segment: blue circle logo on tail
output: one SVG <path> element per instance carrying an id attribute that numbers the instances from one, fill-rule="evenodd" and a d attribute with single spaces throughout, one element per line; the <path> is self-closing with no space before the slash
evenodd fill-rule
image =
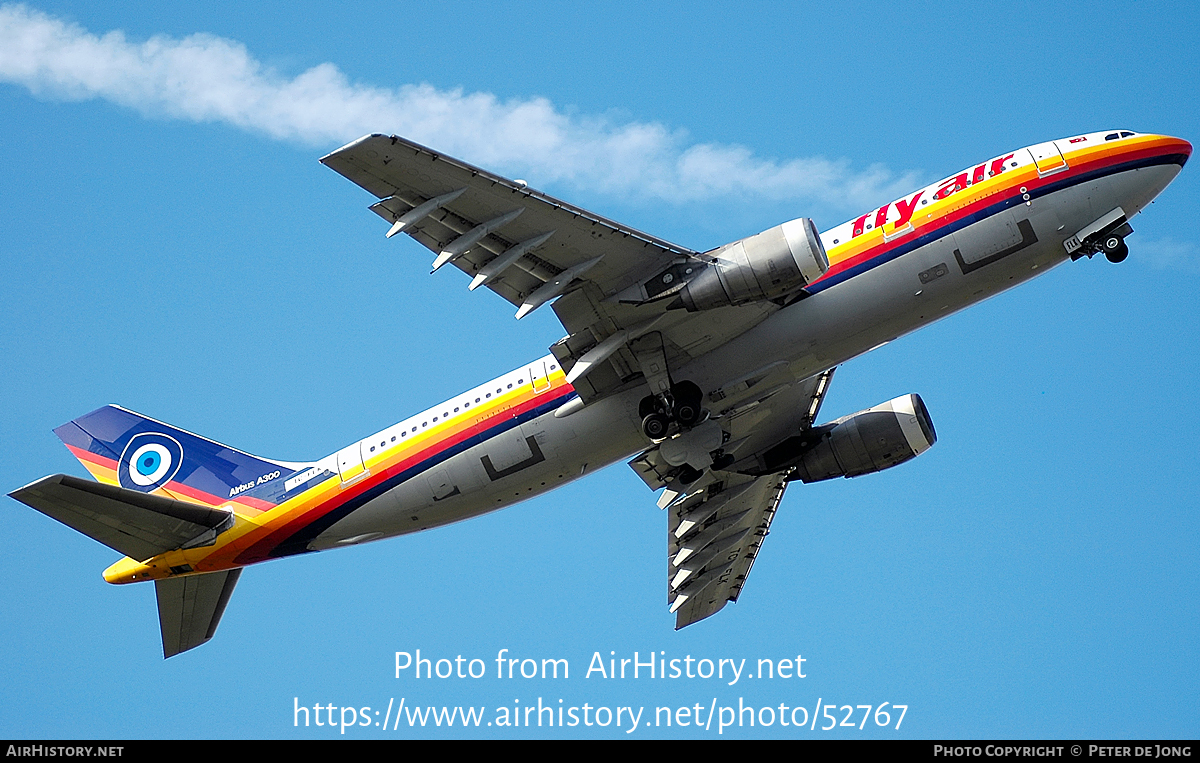
<path id="1" fill-rule="evenodd" d="M 173 478 L 182 464 L 183 458 L 182 447 L 178 441 L 167 435 L 159 433 L 143 433 L 134 436 L 126 446 L 121 458 L 118 471 L 120 485 L 124 488 L 148 493 L 160 488 Z"/>

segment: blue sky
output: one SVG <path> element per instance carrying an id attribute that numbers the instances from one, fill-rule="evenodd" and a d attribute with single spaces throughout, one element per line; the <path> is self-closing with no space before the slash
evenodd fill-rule
<path id="1" fill-rule="evenodd" d="M 947 8 L 758 4 L 733 12 L 722 4 L 397 4 L 386 9 L 314 3 L 208 4 L 194 10 L 155 3 L 0 5 L 0 259 L 0 332 L 4 492 L 53 472 L 84 473 L 49 430 L 105 403 L 118 403 L 251 452 L 283 459 L 314 459 L 541 354 L 562 333 L 549 310 L 515 323 L 510 306 L 448 268 L 430 277 L 427 252 L 401 237 L 387 241 L 365 193 L 315 161 L 363 132 L 397 132 L 667 239 L 702 250 L 805 214 L 827 229 L 897 195 L 1007 149 L 1109 127 L 1198 138 L 1196 10 L 1169 3 L 952 5 Z M 395 703 L 496 708 L 532 705 L 646 708 L 641 727 L 479 728 L 480 737 L 717 737 L 712 729 L 645 727 L 657 707 L 909 705 L 902 727 L 809 731 L 775 725 L 725 728 L 726 737 L 1195 737 L 1200 666 L 1195 394 L 1200 185 L 1191 166 L 1134 223 L 1127 262 L 1079 261 L 843 366 L 823 410 L 830 419 L 912 391 L 923 396 L 940 434 L 937 446 L 915 461 L 876 476 L 790 488 L 740 602 L 678 634 L 664 602 L 665 518 L 640 480 L 622 464 L 536 500 L 445 529 L 247 569 L 212 643 L 163 662 L 152 588 L 107 586 L 99 575 L 116 553 L 5 498 L 2 737 L 341 737 L 337 729 L 293 726 L 294 704 L 381 709 Z M 684 659 L 805 659 L 805 679 L 607 679 L 584 676 L 594 654 L 632 658 L 634 652 Z M 394 679 L 393 653 L 421 649 L 422 656 L 480 658 L 491 668 L 485 679 Z M 567 658 L 569 679 L 495 679 L 498 650 L 516 658 Z M 346 729 L 345 738 L 455 737 L 432 725 Z"/>

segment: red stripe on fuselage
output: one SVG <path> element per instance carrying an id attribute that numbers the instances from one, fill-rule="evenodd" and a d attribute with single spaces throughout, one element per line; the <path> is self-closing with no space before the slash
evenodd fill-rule
<path id="1" fill-rule="evenodd" d="M 1000 204 L 1020 195 L 1022 186 L 1032 193 L 1043 187 L 1099 170 L 1156 157 L 1191 153 L 1191 146 L 1185 141 L 1172 138 L 1164 138 L 1149 146 L 1111 147 L 1118 150 L 1106 151 L 1099 149 L 1093 157 L 1072 156 L 1067 170 L 1038 178 L 1035 166 L 1031 164 L 1009 171 L 1031 176 L 1022 183 L 1017 181 L 1001 190 L 970 203 L 961 208 L 948 212 L 918 228 L 913 232 L 890 242 L 882 242 L 833 265 L 814 285 L 876 258 L 896 248 L 909 244 L 914 238 L 934 234 L 983 209 Z M 971 186 L 958 193 L 969 193 Z"/>
<path id="2" fill-rule="evenodd" d="M 275 504 L 248 496 L 243 496 L 234 501 L 216 496 L 173 480 L 158 489 L 181 500 L 213 507 L 233 504 L 238 507 L 250 508 L 260 512 L 274 508 Z M 71 453 L 81 461 L 99 466 L 112 471 L 115 475 L 119 467 L 118 462 L 105 456 L 81 449 L 71 445 L 66 445 Z"/>
<path id="3" fill-rule="evenodd" d="M 268 534 L 257 540 L 238 554 L 233 560 L 233 564 L 244 565 L 267 560 L 279 545 L 308 525 L 368 491 L 406 471 L 417 468 L 415 476 L 425 470 L 419 468 L 426 461 L 472 438 L 485 434 L 495 428 L 497 415 L 484 419 L 460 431 L 449 435 L 444 439 L 429 443 L 418 451 L 346 488 L 330 499 L 292 516 L 282 525 L 272 528 Z M 504 421 L 521 416 L 539 407 L 573 393 L 573 387 L 565 385 L 548 393 L 536 394 L 528 400 L 502 412 Z"/>

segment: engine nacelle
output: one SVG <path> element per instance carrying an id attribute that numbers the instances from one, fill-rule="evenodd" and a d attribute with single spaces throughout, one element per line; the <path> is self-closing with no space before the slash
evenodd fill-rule
<path id="1" fill-rule="evenodd" d="M 716 262 L 697 273 L 679 293 L 682 304 L 688 312 L 773 299 L 803 287 L 820 277 L 828 270 L 829 264 L 825 250 L 813 222 L 807 218 L 800 218 L 728 245 L 715 252 Z"/>
<path id="2" fill-rule="evenodd" d="M 789 439 L 765 452 L 758 460 L 765 473 L 773 473 L 789 467 L 796 467 L 791 477 L 807 483 L 839 477 L 852 477 L 881 471 L 914 458 L 936 443 L 936 434 L 926 407 L 918 394 L 908 394 L 874 407 L 842 418 Z"/>

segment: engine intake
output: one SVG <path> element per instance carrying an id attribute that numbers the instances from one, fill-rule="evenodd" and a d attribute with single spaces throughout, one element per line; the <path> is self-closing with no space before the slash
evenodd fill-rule
<path id="1" fill-rule="evenodd" d="M 728 245 L 715 252 L 716 262 L 698 272 L 679 293 L 682 305 L 688 312 L 773 299 L 803 287 L 822 276 L 830 268 L 827 255 L 813 222 L 807 218 L 800 218 Z"/>
<path id="2" fill-rule="evenodd" d="M 792 478 L 808 483 L 840 477 L 853 477 L 880 471 L 910 460 L 925 451 L 936 442 L 936 433 L 924 403 L 917 394 L 909 394 L 815 428 L 785 441 L 765 452 L 759 459 L 763 473 L 773 473 L 795 466 Z"/>

